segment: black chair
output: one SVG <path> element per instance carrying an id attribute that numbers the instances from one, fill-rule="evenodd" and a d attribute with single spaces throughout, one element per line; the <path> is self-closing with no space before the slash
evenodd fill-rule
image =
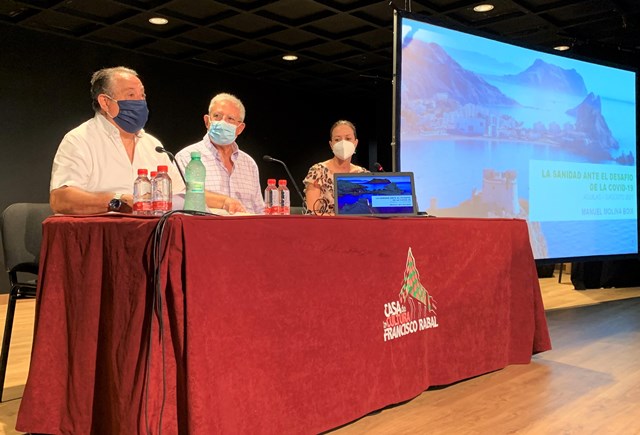
<path id="1" fill-rule="evenodd" d="M 11 287 L 9 295 L 0 360 L 0 403 L 2 398 L 13 324 L 17 299 L 36 296 L 36 280 L 38 272 L 39 257 L 42 238 L 42 223 L 52 212 L 48 203 L 16 203 L 7 207 L 2 214 L 0 221 L 5 266 L 8 273 Z M 33 278 L 29 280 L 24 277 Z"/>

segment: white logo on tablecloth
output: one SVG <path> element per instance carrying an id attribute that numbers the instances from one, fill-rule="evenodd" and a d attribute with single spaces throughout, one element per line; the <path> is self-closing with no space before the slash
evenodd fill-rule
<path id="1" fill-rule="evenodd" d="M 410 247 L 409 247 L 404 275 L 403 284 L 398 296 L 398 300 L 390 302 L 384 304 L 384 312 L 385 320 L 383 321 L 384 341 L 388 341 L 421 331 L 438 327 L 435 301 L 420 281 L 418 269 Z"/>

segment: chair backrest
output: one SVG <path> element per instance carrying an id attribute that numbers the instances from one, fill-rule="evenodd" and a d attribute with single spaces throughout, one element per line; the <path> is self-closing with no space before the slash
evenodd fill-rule
<path id="1" fill-rule="evenodd" d="M 4 259 L 5 265 L 8 272 L 17 269 L 31 269 L 35 266 L 37 270 L 42 239 L 42 222 L 49 216 L 53 214 L 48 203 L 14 203 L 6 208 L 2 214 L 0 221 Z"/>

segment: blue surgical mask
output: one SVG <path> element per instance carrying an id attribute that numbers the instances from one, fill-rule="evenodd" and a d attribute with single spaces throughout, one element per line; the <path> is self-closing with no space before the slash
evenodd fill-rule
<path id="1" fill-rule="evenodd" d="M 236 126 L 227 122 L 223 120 L 217 121 L 212 121 L 209 126 L 208 135 L 210 139 L 214 144 L 224 146 L 232 144 L 236 138 Z"/>
<path id="2" fill-rule="evenodd" d="M 144 127 L 148 119 L 149 111 L 147 105 L 146 100 L 116 100 L 107 95 L 107 97 L 118 103 L 119 111 L 118 115 L 112 118 L 117 125 L 125 131 L 129 133 L 136 133 Z"/>

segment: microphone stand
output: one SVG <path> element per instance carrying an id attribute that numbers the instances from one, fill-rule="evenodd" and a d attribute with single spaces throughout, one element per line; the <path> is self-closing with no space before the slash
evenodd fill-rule
<path id="1" fill-rule="evenodd" d="M 182 170 L 178 164 L 176 162 L 175 157 L 172 153 L 161 146 L 156 146 L 155 151 L 159 153 L 163 153 L 167 154 L 174 165 L 177 169 L 186 187 L 187 184 L 186 179 Z"/>
<path id="2" fill-rule="evenodd" d="M 302 202 L 302 206 L 304 206 L 305 201 L 304 196 L 301 192 L 299 188 L 287 166 L 283 161 L 279 160 L 267 155 L 265 155 L 264 157 L 263 155 L 263 160 L 269 162 L 276 162 L 282 165 L 285 169 L 292 183 L 300 198 Z"/>

